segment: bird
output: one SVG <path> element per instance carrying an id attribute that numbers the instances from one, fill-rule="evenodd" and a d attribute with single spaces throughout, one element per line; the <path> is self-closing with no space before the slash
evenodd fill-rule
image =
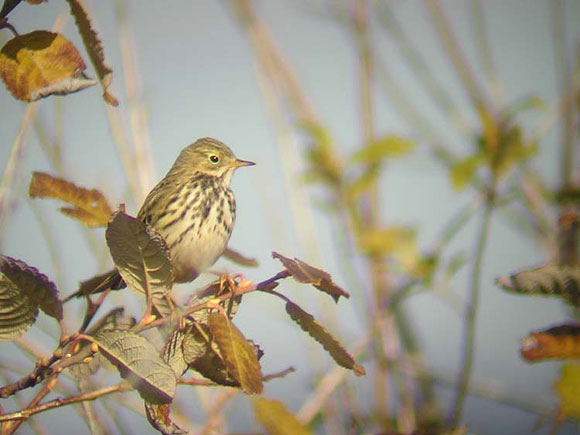
<path id="1" fill-rule="evenodd" d="M 215 263 L 225 250 L 233 230 L 236 214 L 236 203 L 230 185 L 233 174 L 237 168 L 255 165 L 254 162 L 238 159 L 228 146 L 216 139 L 206 137 L 197 140 L 183 149 L 168 172 L 147 195 L 137 215 L 137 219 L 157 231 L 163 238 L 168 248 L 175 283 L 183 283 L 192 281 Z M 118 271 L 114 270 L 82 282 L 77 292 L 67 298 L 78 297 L 111 289 L 121 289 L 126 286 Z"/>

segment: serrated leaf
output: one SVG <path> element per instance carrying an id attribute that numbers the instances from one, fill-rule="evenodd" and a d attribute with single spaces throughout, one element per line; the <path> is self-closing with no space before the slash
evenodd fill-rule
<path id="1" fill-rule="evenodd" d="M 521 356 L 525 359 L 530 362 L 540 361 L 548 359 L 580 359 L 580 324 L 563 324 L 541 331 L 537 331 L 532 333 L 522 341 L 520 351 Z"/>
<path id="2" fill-rule="evenodd" d="M 79 91 L 96 83 L 85 76 L 83 72 L 86 67 L 81 57 L 72 43 L 58 34 L 42 30 L 38 30 L 27 34 L 17 36 L 8 41 L 0 51 L 0 76 L 7 88 L 15 98 L 26 101 L 34 101 L 52 95 L 63 95 Z"/>
<path id="3" fill-rule="evenodd" d="M 168 403 L 172 401 L 176 387 L 176 377 L 170 366 L 161 358 L 153 345 L 143 337 L 128 331 L 105 330 L 97 334 L 95 338 L 104 357 L 118 369 L 121 376 L 137 389 L 142 397 L 150 403 Z"/>
<path id="4" fill-rule="evenodd" d="M 36 304 L 45 314 L 60 321 L 63 315 L 62 308 L 62 303 L 59 297 L 59 293 L 54 283 L 49 280 L 47 276 L 39 272 L 38 269 L 28 265 L 22 261 L 6 256 L 0 254 L 0 272 L 18 288 L 21 296 L 26 298 L 32 303 Z"/>
<path id="5" fill-rule="evenodd" d="M 173 274 L 167 246 L 163 238 L 153 229 L 137 219 L 119 211 L 114 213 L 105 233 L 107 244 L 114 262 L 125 283 L 133 289 L 146 295 L 151 295 L 153 302 L 162 298 L 171 290 L 173 283 Z"/>
<path id="6" fill-rule="evenodd" d="M 345 368 L 353 370 L 356 375 L 365 375 L 366 373 L 363 367 L 358 365 L 354 359 L 330 333 L 308 313 L 300 308 L 297 304 L 288 301 L 286 304 L 286 311 L 293 320 L 306 332 L 313 338 L 322 345 L 335 361 L 339 365 Z"/>
<path id="7" fill-rule="evenodd" d="M 226 248 L 222 255 L 222 256 L 235 263 L 243 266 L 250 267 L 254 267 L 258 266 L 258 261 L 254 258 L 247 257 L 240 253 L 230 248 Z"/>
<path id="8" fill-rule="evenodd" d="M 412 141 L 393 134 L 388 134 L 372 142 L 370 142 L 351 156 L 351 162 L 360 163 L 380 163 L 383 159 L 404 156 L 414 151 L 415 143 Z"/>
<path id="9" fill-rule="evenodd" d="M 171 367 L 177 378 L 182 376 L 188 368 L 188 364 L 185 360 L 183 348 L 183 344 L 184 338 L 187 332 L 187 329 L 176 328 L 169 337 L 164 347 L 162 354 L 163 360 Z"/>
<path id="10" fill-rule="evenodd" d="M 213 338 L 217 345 L 230 374 L 240 383 L 242 389 L 248 394 L 261 393 L 263 388 L 260 365 L 253 346 L 229 319 L 223 315 L 218 313 L 212 313 L 209 317 L 209 328 Z"/>
<path id="11" fill-rule="evenodd" d="M 29 329 L 35 323 L 38 313 L 38 304 L 31 302 L 27 297 L 23 297 L 20 288 L 7 278 L 4 274 L 0 273 L 0 341 L 11 341 L 17 338 Z"/>
<path id="12" fill-rule="evenodd" d="M 268 433 L 274 435 L 306 435 L 310 433 L 295 416 L 286 409 L 282 403 L 276 400 L 271 400 L 261 397 L 253 397 L 252 404 L 256 418 Z"/>
<path id="13" fill-rule="evenodd" d="M 272 257 L 281 261 L 284 266 L 296 281 L 303 283 L 311 284 L 315 287 L 323 292 L 329 294 L 337 303 L 341 296 L 349 298 L 350 294 L 333 282 L 330 274 L 320 269 L 314 267 L 296 258 L 292 259 L 286 257 L 276 252 L 272 252 Z"/>
<path id="14" fill-rule="evenodd" d="M 569 303 L 575 306 L 580 306 L 580 266 L 572 266 L 549 264 L 534 269 L 526 270 L 513 274 L 508 277 L 500 277 L 495 282 L 504 289 L 508 291 L 533 295 L 552 296 L 559 296 Z"/>
<path id="15" fill-rule="evenodd" d="M 580 364 L 576 363 L 566 363 L 561 368 L 559 380 L 554 384 L 554 389 L 560 401 L 558 413 L 558 420 L 564 420 L 570 418 L 580 419 Z"/>
<path id="16" fill-rule="evenodd" d="M 118 101 L 108 90 L 112 80 L 112 71 L 110 67 L 105 64 L 104 53 L 101 42 L 96 32 L 93 28 L 88 15 L 81 3 L 77 0 L 67 0 L 72 14 L 92 64 L 96 72 L 103 91 L 103 97 L 106 102 L 113 106 L 118 106 Z"/>
<path id="17" fill-rule="evenodd" d="M 61 200 L 72 205 L 74 207 L 63 207 L 60 209 L 62 213 L 78 220 L 90 227 L 101 227 L 107 225 L 112 214 L 112 211 L 106 199 L 102 193 L 95 189 L 85 189 L 63 179 L 55 177 L 45 173 L 39 172 L 34 172 L 29 187 L 29 196 L 32 198 L 52 198 Z"/>
<path id="18" fill-rule="evenodd" d="M 450 170 L 450 177 L 453 188 L 457 190 L 462 190 L 474 179 L 477 170 L 485 160 L 485 157 L 483 153 L 477 153 L 468 157 L 451 165 Z"/>
<path id="19" fill-rule="evenodd" d="M 165 435 L 170 435 L 185 434 L 187 432 L 175 424 L 170 417 L 170 404 L 153 404 L 146 401 L 144 403 L 148 420 L 153 427 Z"/>

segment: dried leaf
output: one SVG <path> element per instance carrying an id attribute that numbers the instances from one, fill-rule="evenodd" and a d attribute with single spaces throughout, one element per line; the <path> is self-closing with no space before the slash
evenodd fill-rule
<path id="1" fill-rule="evenodd" d="M 247 257 L 240 253 L 230 248 L 226 248 L 222 256 L 235 263 L 243 266 L 250 267 L 254 267 L 258 266 L 258 262 L 256 259 Z"/>
<path id="2" fill-rule="evenodd" d="M 93 28 L 87 13 L 79 0 L 67 0 L 69 4 L 71 12 L 75 19 L 76 24 L 92 64 L 96 72 L 103 91 L 103 97 L 107 103 L 113 106 L 118 106 L 118 101 L 108 90 L 112 80 L 112 70 L 105 63 L 103 47 L 99 38 L 96 32 Z"/>
<path id="3" fill-rule="evenodd" d="M 114 213 L 106 231 L 106 240 L 114 262 L 125 283 L 130 287 L 137 291 L 153 298 L 154 303 L 165 296 L 171 290 L 173 283 L 173 274 L 168 249 L 163 238 L 153 229 L 137 219 L 119 211 Z"/>
<path id="4" fill-rule="evenodd" d="M 32 198 L 52 198 L 61 200 L 72 205 L 74 207 L 64 207 L 60 209 L 64 214 L 79 220 L 90 227 L 99 227 L 107 225 L 111 216 L 112 211 L 106 199 L 102 193 L 95 189 L 85 189 L 63 179 L 55 177 L 45 173 L 39 172 L 34 172 L 29 187 L 29 196 Z"/>
<path id="5" fill-rule="evenodd" d="M 412 141 L 393 134 L 388 134 L 384 136 L 368 143 L 361 149 L 353 154 L 350 160 L 357 163 L 364 163 L 368 164 L 373 163 L 380 163 L 383 159 L 404 156 L 412 152 L 415 147 L 415 143 Z"/>
<path id="6" fill-rule="evenodd" d="M 363 367 L 356 364 L 355 360 L 327 330 L 319 323 L 315 320 L 313 316 L 303 310 L 296 304 L 289 301 L 286 304 L 286 311 L 295 322 L 306 332 L 313 338 L 322 345 L 335 361 L 339 365 L 345 368 L 353 370 L 356 375 L 365 375 L 366 373 Z"/>
<path id="7" fill-rule="evenodd" d="M 209 327 L 212 335 L 226 364 L 228 371 L 240 384 L 242 389 L 248 394 L 261 393 L 263 388 L 260 365 L 253 346 L 227 317 L 218 313 L 212 313 L 209 317 Z"/>
<path id="8" fill-rule="evenodd" d="M 528 361 L 532 362 L 550 359 L 580 359 L 580 324 L 564 324 L 541 331 L 537 331 L 532 333 L 526 338 L 522 342 L 520 350 L 521 356 Z"/>
<path id="9" fill-rule="evenodd" d="M 30 302 L 36 304 L 45 314 L 60 321 L 63 315 L 62 308 L 62 303 L 59 297 L 59 293 L 54 283 L 49 280 L 47 276 L 41 273 L 35 268 L 23 262 L 4 255 L 0 255 L 0 272 L 18 288 L 22 297 L 28 298 Z"/>
<path id="10" fill-rule="evenodd" d="M 277 252 L 272 252 L 272 257 L 281 261 L 284 266 L 296 281 L 303 283 L 311 284 L 315 287 L 323 292 L 329 294 L 337 303 L 341 296 L 349 298 L 350 294 L 333 282 L 331 276 L 326 272 L 320 269 L 314 267 L 296 258 L 292 259 L 285 257 Z"/>
<path id="11" fill-rule="evenodd" d="M 548 264 L 534 269 L 526 270 L 513 274 L 508 277 L 500 277 L 495 282 L 505 290 L 518 293 L 524 293 L 532 295 L 553 296 L 560 296 L 567 302 L 575 306 L 580 306 L 580 267 L 552 264 Z"/>
<path id="12" fill-rule="evenodd" d="M 137 389 L 142 397 L 149 402 L 157 404 L 171 402 L 175 393 L 176 385 L 176 376 L 171 368 L 159 355 L 157 351 L 151 343 L 143 337 L 128 331 L 105 330 L 97 334 L 95 338 L 103 354 L 119 371 L 121 376 Z"/>
<path id="13" fill-rule="evenodd" d="M 173 422 L 170 417 L 170 404 L 155 404 L 144 401 L 147 418 L 151 425 L 160 432 L 165 435 L 175 435 L 188 433 Z"/>
<path id="14" fill-rule="evenodd" d="M 253 397 L 252 404 L 256 418 L 269 434 L 284 435 L 306 435 L 311 433 L 302 424 L 297 418 L 286 409 L 282 403 L 276 400 L 271 400 L 261 397 Z"/>
<path id="15" fill-rule="evenodd" d="M 15 98 L 26 101 L 34 101 L 50 95 L 63 95 L 79 91 L 96 83 L 85 76 L 83 72 L 86 67 L 81 57 L 72 43 L 60 35 L 55 33 L 40 30 L 23 35 L 16 36 L 5 44 L 0 53 L 0 76 L 7 88 Z"/>
<path id="16" fill-rule="evenodd" d="M 570 418 L 580 419 L 580 364 L 574 363 L 568 363 L 561 366 L 560 379 L 554 384 L 554 389 L 559 399 L 560 403 L 557 419 L 561 421 Z"/>

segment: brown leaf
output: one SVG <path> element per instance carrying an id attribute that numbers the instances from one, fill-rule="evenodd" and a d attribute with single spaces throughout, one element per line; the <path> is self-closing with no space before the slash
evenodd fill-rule
<path id="1" fill-rule="evenodd" d="M 298 259 L 292 259 L 285 257 L 279 253 L 273 252 L 272 254 L 273 258 L 279 259 L 288 271 L 298 282 L 311 284 L 323 292 L 329 294 L 337 303 L 341 296 L 349 298 L 350 294 L 333 282 L 331 276 L 326 272 L 320 269 L 318 269 Z"/>
<path id="2" fill-rule="evenodd" d="M 543 331 L 537 331 L 532 333 L 522 341 L 520 352 L 521 356 L 526 360 L 530 362 L 540 361 L 548 359 L 580 359 L 580 324 L 562 324 Z"/>
<path id="3" fill-rule="evenodd" d="M 218 313 L 212 313 L 209 317 L 209 327 L 213 337 L 217 344 L 229 372 L 234 378 L 238 380 L 243 390 L 248 394 L 261 393 L 263 388 L 261 371 L 257 356 L 254 347 L 227 317 Z"/>
<path id="4" fill-rule="evenodd" d="M 5 44 L 0 53 L 0 76 L 8 89 L 15 98 L 26 101 L 34 101 L 50 95 L 63 95 L 75 92 L 97 83 L 87 78 L 83 72 L 86 67 L 80 55 L 72 43 L 58 34 L 46 31 L 35 31 L 27 34 L 16 36 Z"/>
<path id="5" fill-rule="evenodd" d="M 315 320 L 313 316 L 303 310 L 296 304 L 289 301 L 286 304 L 286 311 L 290 316 L 301 328 L 322 345 L 335 361 L 339 365 L 345 368 L 353 370 L 357 376 L 365 375 L 366 373 L 363 367 L 358 365 L 354 359 L 330 333 L 319 323 Z"/>
<path id="6" fill-rule="evenodd" d="M 89 227 L 98 227 L 107 225 L 112 213 L 106 199 L 102 193 L 95 189 L 85 189 L 63 179 L 57 178 L 45 173 L 34 171 L 29 188 L 29 196 L 33 198 L 55 198 L 69 203 L 74 207 L 62 207 L 60 210 L 66 215 L 79 220 Z"/>
<path id="7" fill-rule="evenodd" d="M 170 404 L 154 404 L 144 400 L 147 418 L 151 425 L 160 432 L 165 435 L 184 434 L 188 431 L 183 430 L 172 421 L 170 417 Z"/>
<path id="8" fill-rule="evenodd" d="M 252 403 L 257 419 L 269 434 L 284 435 L 304 435 L 312 433 L 305 429 L 301 422 L 292 414 L 286 409 L 282 403 L 276 400 L 271 400 L 261 397 L 256 397 L 252 399 Z"/>
<path id="9" fill-rule="evenodd" d="M 69 4 L 71 12 L 75 19 L 76 24 L 92 64 L 97 73 L 103 92 L 103 97 L 107 103 L 113 106 L 118 106 L 118 101 L 108 90 L 112 80 L 112 71 L 110 67 L 105 64 L 103 48 L 100 40 L 96 32 L 93 28 L 87 13 L 81 3 L 77 0 L 67 0 Z"/>
<path id="10" fill-rule="evenodd" d="M 247 257 L 240 253 L 230 248 L 226 248 L 222 256 L 235 263 L 244 266 L 250 267 L 254 267 L 258 266 L 258 262 L 256 259 Z"/>

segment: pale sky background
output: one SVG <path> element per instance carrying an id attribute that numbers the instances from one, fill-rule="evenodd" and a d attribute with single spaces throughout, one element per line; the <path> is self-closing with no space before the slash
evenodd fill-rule
<path id="1" fill-rule="evenodd" d="M 336 254 L 336 228 L 315 203 L 324 193 L 299 181 L 300 167 L 293 168 L 294 182 L 285 186 L 275 131 L 256 77 L 254 59 L 246 35 L 226 2 L 195 1 L 145 2 L 136 0 L 121 2 L 86 1 L 103 42 L 106 59 L 114 71 L 112 91 L 119 99 L 126 130 L 130 131 L 119 43 L 118 17 L 114 7 L 122 2 L 135 43 L 138 74 L 142 83 L 155 170 L 150 187 L 165 174 L 182 148 L 199 137 L 212 136 L 226 142 L 240 158 L 255 161 L 258 166 L 238 171 L 232 181 L 238 204 L 238 218 L 230 246 L 260 260 L 260 268 L 242 270 L 251 280 L 263 280 L 282 269 L 270 256 L 271 250 L 300 258 L 331 272 L 336 282 L 348 288 Z M 507 295 L 493 284 L 495 278 L 544 261 L 541 249 L 512 228 L 500 211 L 493 219 L 482 278 L 482 296 L 473 382 L 496 387 L 554 409 L 556 403 L 551 389 L 561 364 L 552 362 L 529 365 L 519 358 L 519 340 L 534 330 L 567 320 L 568 312 L 559 300 Z M 255 5 L 311 99 L 323 123 L 329 128 L 345 156 L 360 145 L 357 50 L 346 27 L 324 14 L 323 1 L 262 0 Z M 473 200 L 472 192 L 454 193 L 443 168 L 431 158 L 413 126 L 408 126 L 378 84 L 376 90 L 378 134 L 390 132 L 418 140 L 417 151 L 409 158 L 390 163 L 381 184 L 384 223 L 418 225 L 420 247 L 431 247 L 452 215 Z M 484 4 L 488 35 L 506 103 L 533 93 L 552 106 L 558 97 L 549 1 L 485 0 Z M 103 188 L 114 206 L 126 200 L 126 183 L 97 86 L 65 98 L 48 98 L 39 103 L 39 115 L 53 137 L 55 114 L 61 111 L 67 177 L 81 186 Z M 309 341 L 287 318 L 282 303 L 262 295 L 249 295 L 236 318 L 236 324 L 266 352 L 261 364 L 266 374 L 294 365 L 299 372 L 266 385 L 265 396 L 282 400 L 290 410 L 297 411 L 311 389 L 309 375 L 334 366 L 324 351 Z M 26 193 L 32 170 L 53 172 L 33 131 L 29 133 L 9 196 L 13 209 L 0 234 L 0 252 L 27 262 L 56 280 L 54 265 Z M 422 293 L 406 302 L 431 369 L 443 377 L 453 377 L 459 362 L 461 320 L 454 310 L 438 297 Z M 467 121 L 473 123 L 477 116 L 468 109 L 468 99 L 447 60 L 422 1 L 389 1 L 390 6 L 412 40 Z M 372 43 L 396 81 L 436 127 L 448 147 L 466 155 L 472 145 L 436 108 L 378 21 L 372 20 Z M 77 282 L 100 271 L 77 224 L 57 212 L 57 202 L 36 200 L 35 204 L 45 218 L 65 267 L 59 287 L 65 296 L 74 290 Z M 279 288 L 322 320 L 350 350 L 364 333 L 358 309 L 363 303 L 359 295 L 332 307 L 310 289 L 287 282 Z M 474 397 L 468 401 L 464 420 L 472 433 L 530 433 L 535 422 L 536 415 Z M 0 89 L 0 163 L 6 164 L 26 106 Z M 441 2 L 468 60 L 479 70 L 468 1 L 451 0 Z M 34 7 L 23 3 L 9 17 L 20 33 L 51 28 L 59 12 L 66 9 L 61 1 L 48 4 Z M 533 163 L 551 188 L 558 186 L 559 125 L 547 134 Z M 50 433 L 66 432 L 89 433 L 78 414 L 56 409 L 38 418 Z M 306 234 L 294 225 L 288 193 L 308 197 L 315 232 Z M 573 53 L 580 40 L 580 1 L 564 1 L 568 54 Z M 236 432 L 257 431 L 247 400 L 239 396 L 229 406 Z M 475 219 L 453 244 L 453 251 L 471 253 L 479 220 Z M 55 323 L 43 316 L 29 334 L 44 340 L 47 351 L 53 344 L 38 329 L 56 332 Z M 195 394 L 180 386 L 177 401 L 183 406 L 201 406 Z M 453 282 L 453 291 L 462 297 L 466 294 L 468 266 Z M 75 43 L 88 62 L 71 18 L 65 26 L 64 35 Z M 355 380 L 363 408 L 373 376 Z M 524 127 L 536 127 L 546 116 L 541 112 L 524 116 Z M 20 362 L 11 344 L 0 343 L 0 354 Z M 444 386 L 439 391 L 443 408 L 450 404 L 450 390 Z M 215 266 L 235 273 L 242 269 L 225 261 Z M 101 230 L 91 230 L 99 244 L 104 244 Z M 136 213 L 139 205 L 128 201 L 128 212 Z M 68 307 L 65 314 L 74 316 L 79 305 Z M 560 433 L 574 433 L 573 426 L 568 424 Z M 143 421 L 137 427 L 153 433 Z M 537 433 L 547 433 L 548 425 Z"/>

